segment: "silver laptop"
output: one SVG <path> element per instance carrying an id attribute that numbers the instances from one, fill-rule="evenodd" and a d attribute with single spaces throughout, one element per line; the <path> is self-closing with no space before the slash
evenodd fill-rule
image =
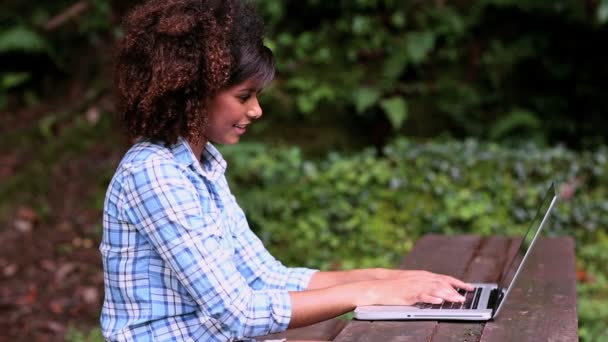
<path id="1" fill-rule="evenodd" d="M 410 306 L 398 306 L 382 305 L 360 306 L 355 309 L 354 318 L 361 320 L 462 320 L 485 321 L 496 317 L 500 312 L 513 287 L 523 266 L 531 251 L 557 200 L 557 195 L 554 184 L 552 183 L 541 203 L 534 218 L 525 234 L 523 235 L 519 249 L 501 276 L 500 282 L 496 284 L 486 283 L 472 283 L 476 290 L 469 292 L 458 290 L 467 300 L 463 303 L 456 303 L 446 302 L 439 304 L 418 303 Z"/>

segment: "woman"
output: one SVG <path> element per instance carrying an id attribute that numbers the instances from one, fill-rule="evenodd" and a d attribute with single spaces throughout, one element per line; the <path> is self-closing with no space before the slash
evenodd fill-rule
<path id="1" fill-rule="evenodd" d="M 356 305 L 431 303 L 464 300 L 453 287 L 470 289 L 469 285 L 451 277 L 420 271 L 373 269 L 327 272 L 303 268 L 287 268 L 272 257 L 249 228 L 245 216 L 232 195 L 224 175 L 226 163 L 212 144 L 236 144 L 251 124 L 263 115 L 257 96 L 274 77 L 274 59 L 271 51 L 263 45 L 263 24 L 251 6 L 236 0 L 150 0 L 135 8 L 125 19 L 125 37 L 119 42 L 116 59 L 116 84 L 121 113 L 129 134 L 138 140 L 123 158 L 109 186 L 104 206 L 102 252 L 105 281 L 105 297 L 101 318 L 103 335 L 109 340 L 123 341 L 142 340 L 180 340 L 223 341 L 268 334 L 325 320 L 352 310 Z"/>

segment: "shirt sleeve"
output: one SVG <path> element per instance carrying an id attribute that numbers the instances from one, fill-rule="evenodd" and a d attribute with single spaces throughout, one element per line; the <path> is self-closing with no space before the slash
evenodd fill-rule
<path id="1" fill-rule="evenodd" d="M 129 218 L 149 241 L 160 256 L 176 274 L 177 277 L 204 312 L 221 323 L 224 328 L 230 330 L 236 337 L 257 336 L 286 330 L 291 318 L 291 301 L 286 289 L 254 289 L 249 286 L 234 264 L 232 251 L 224 240 L 218 219 L 218 214 L 206 200 L 211 201 L 209 194 L 205 189 L 197 189 L 175 162 L 157 159 L 145 161 L 144 166 L 132 169 L 128 178 L 126 195 L 130 206 L 128 213 Z"/>
<path id="2" fill-rule="evenodd" d="M 232 195 L 232 201 L 231 205 L 235 207 L 234 212 L 236 213 L 235 222 L 237 233 L 235 234 L 235 239 L 238 246 L 236 250 L 239 260 L 238 266 L 240 273 L 244 275 L 246 279 L 252 288 L 259 289 L 286 289 L 290 291 L 301 291 L 307 288 L 313 274 L 319 270 L 314 269 L 287 267 L 273 257 L 265 247 L 261 241 L 251 230 L 243 212 Z"/>

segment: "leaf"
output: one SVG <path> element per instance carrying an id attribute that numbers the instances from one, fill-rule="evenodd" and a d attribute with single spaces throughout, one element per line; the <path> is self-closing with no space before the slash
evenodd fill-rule
<path id="1" fill-rule="evenodd" d="M 435 36 L 432 32 L 428 32 L 410 32 L 405 39 L 400 39 L 394 42 L 393 49 L 385 63 L 383 68 L 384 74 L 388 79 L 393 80 L 398 79 L 408 65 L 409 64 L 419 64 L 423 62 L 435 45 Z"/>
<path id="2" fill-rule="evenodd" d="M 425 60 L 430 52 L 434 48 L 435 42 L 435 36 L 432 32 L 427 31 L 423 32 L 413 32 L 408 34 L 407 39 L 407 50 L 410 61 L 415 64 L 419 64 Z"/>
<path id="3" fill-rule="evenodd" d="M 309 96 L 302 94 L 297 97 L 297 106 L 300 112 L 304 113 L 305 114 L 310 114 L 315 108 L 316 104 L 314 100 Z"/>
<path id="4" fill-rule="evenodd" d="M 539 120 L 533 112 L 521 109 L 514 109 L 508 114 L 497 121 L 490 129 L 489 136 L 493 139 L 500 139 L 505 137 L 508 135 L 513 133 L 517 130 L 527 130 L 540 128 L 541 124 Z"/>
<path id="5" fill-rule="evenodd" d="M 408 109 L 407 102 L 401 97 L 393 97 L 388 99 L 382 100 L 380 104 L 387 116 L 394 130 L 400 129 L 408 116 Z"/>
<path id="6" fill-rule="evenodd" d="M 353 18 L 352 25 L 352 30 L 355 34 L 359 34 L 360 35 L 366 33 L 370 31 L 371 24 L 370 23 L 369 17 L 358 15 Z"/>
<path id="7" fill-rule="evenodd" d="M 13 88 L 18 86 L 26 82 L 31 78 L 31 74 L 27 72 L 9 72 L 1 75 L 0 80 L 0 90 L 5 90 Z"/>
<path id="8" fill-rule="evenodd" d="M 57 116 L 53 114 L 47 116 L 40 120 L 38 127 L 40 133 L 45 139 L 50 140 L 53 138 L 53 125 L 56 124 L 57 120 Z"/>
<path id="9" fill-rule="evenodd" d="M 401 29 L 405 26 L 406 22 L 406 18 L 404 14 L 401 12 L 395 12 L 391 17 L 391 23 L 396 27 L 400 29 Z"/>
<path id="10" fill-rule="evenodd" d="M 597 18 L 599 23 L 601 24 L 605 24 L 608 20 L 608 0 L 602 0 L 598 7 L 597 8 Z"/>
<path id="11" fill-rule="evenodd" d="M 407 66 L 409 62 L 407 49 L 401 46 L 396 46 L 389 56 L 384 64 L 383 69 L 384 76 L 390 80 L 394 80 L 398 79 L 403 72 Z M 397 45 L 402 45 L 401 43 Z"/>
<path id="12" fill-rule="evenodd" d="M 316 84 L 316 80 L 312 78 L 308 77 L 294 77 L 292 78 L 286 82 L 287 87 L 290 88 L 297 90 L 304 90 L 304 91 L 312 89 Z"/>
<path id="13" fill-rule="evenodd" d="M 45 52 L 47 45 L 45 40 L 43 37 L 33 30 L 22 26 L 16 26 L 0 32 L 0 53 L 4 53 L 14 51 L 20 51 L 32 53 L 38 53 Z"/>
<path id="14" fill-rule="evenodd" d="M 373 88 L 366 87 L 360 88 L 355 90 L 354 95 L 353 93 L 354 98 L 353 98 L 357 112 L 357 113 L 361 114 L 371 107 L 377 103 L 379 99 L 381 94 L 379 90 Z"/>

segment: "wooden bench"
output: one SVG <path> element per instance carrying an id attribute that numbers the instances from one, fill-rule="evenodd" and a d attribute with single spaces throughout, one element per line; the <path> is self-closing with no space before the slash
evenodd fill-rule
<path id="1" fill-rule="evenodd" d="M 256 341 L 261 342 L 286 340 L 292 342 L 308 341 L 321 342 L 332 341 L 337 336 L 347 323 L 348 321 L 336 318 L 308 326 L 294 329 L 290 329 L 285 332 L 258 337 L 257 336 Z"/>
<path id="2" fill-rule="evenodd" d="M 333 341 L 339 342 L 356 341 L 380 341 L 384 342 L 421 341 L 578 341 L 578 327 L 576 303 L 576 288 L 574 243 L 572 239 L 567 237 L 541 238 L 537 243 L 500 315 L 493 320 L 486 323 L 423 321 L 377 321 L 373 322 L 352 320 Z M 454 276 L 469 282 L 497 282 L 508 261 L 514 255 L 519 244 L 517 240 L 503 237 L 482 237 L 474 235 L 427 235 L 420 239 L 402 263 L 401 268 L 408 269 L 422 269 Z"/>

